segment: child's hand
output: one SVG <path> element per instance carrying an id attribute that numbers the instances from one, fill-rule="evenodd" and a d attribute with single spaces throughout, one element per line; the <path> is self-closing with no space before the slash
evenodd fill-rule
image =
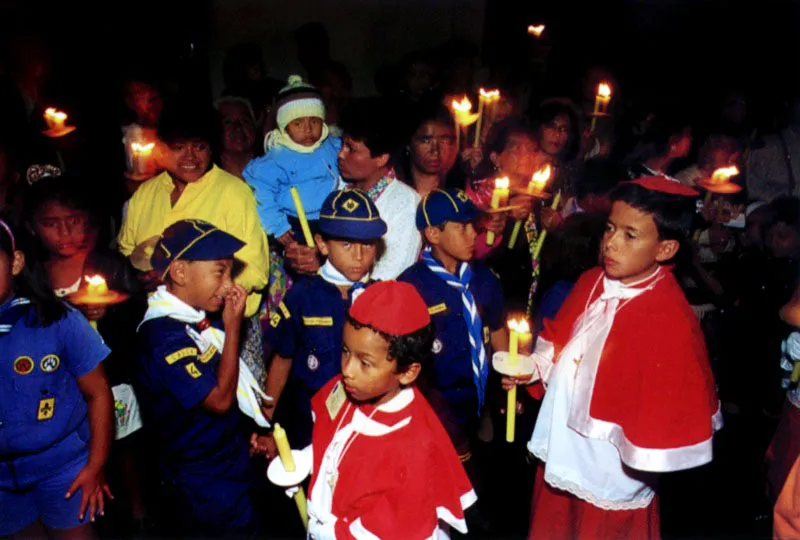
<path id="1" fill-rule="evenodd" d="M 277 447 L 273 437 L 270 435 L 259 435 L 256 433 L 252 433 L 250 441 L 250 455 L 261 455 L 266 457 L 271 460 L 278 454 Z"/>
<path id="2" fill-rule="evenodd" d="M 237 331 L 243 319 L 247 296 L 247 293 L 244 288 L 237 284 L 233 284 L 226 296 L 222 316 L 223 322 L 226 332 L 233 330 Z"/>
<path id="3" fill-rule="evenodd" d="M 509 206 L 517 206 L 521 207 L 510 210 L 511 217 L 515 220 L 519 221 L 527 219 L 531 212 L 532 212 L 534 200 L 530 195 L 522 194 L 518 194 L 511 197 L 509 201 Z"/>
<path id="4" fill-rule="evenodd" d="M 66 493 L 65 498 L 69 500 L 77 491 L 81 490 L 81 503 L 79 513 L 79 519 L 83 521 L 87 508 L 89 509 L 89 519 L 94 522 L 97 515 L 104 515 L 104 496 L 108 496 L 110 500 L 114 498 L 104 476 L 102 469 L 87 465 L 77 475 Z"/>
<path id="5" fill-rule="evenodd" d="M 503 389 L 507 391 L 518 385 L 523 386 L 528 385 L 530 381 L 531 377 L 529 376 L 502 376 L 502 385 Z"/>
<path id="6" fill-rule="evenodd" d="M 553 209 L 548 206 L 543 206 L 541 209 L 541 222 L 544 229 L 550 231 L 556 228 L 560 225 L 563 220 L 559 212 Z"/>
<path id="7" fill-rule="evenodd" d="M 483 150 L 481 146 L 475 148 L 471 147 L 466 149 L 461 152 L 461 157 L 462 161 L 468 164 L 471 170 L 475 170 L 483 159 Z"/>
<path id="8" fill-rule="evenodd" d="M 285 233 L 276 239 L 285 248 L 288 248 L 295 240 L 291 230 Z"/>
<path id="9" fill-rule="evenodd" d="M 105 315 L 106 311 L 106 306 L 99 306 L 79 305 L 78 307 L 88 321 L 98 321 Z"/>
<path id="10" fill-rule="evenodd" d="M 320 269 L 320 263 L 318 258 L 316 249 L 295 242 L 290 245 L 285 252 L 285 256 L 292 268 L 299 273 L 308 274 L 314 274 Z"/>

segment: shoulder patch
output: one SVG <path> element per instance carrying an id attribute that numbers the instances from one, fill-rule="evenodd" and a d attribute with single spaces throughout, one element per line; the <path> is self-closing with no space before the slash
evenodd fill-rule
<path id="1" fill-rule="evenodd" d="M 333 317 L 303 317 L 303 322 L 305 326 L 323 326 L 327 327 L 329 326 L 333 326 Z"/>
<path id="2" fill-rule="evenodd" d="M 196 379 L 201 377 L 202 373 L 192 361 L 185 366 L 185 368 L 187 372 L 192 378 Z"/>
<path id="3" fill-rule="evenodd" d="M 283 301 L 282 300 L 279 304 L 279 308 L 284 318 L 288 319 L 292 316 L 291 315 L 288 309 Z"/>
<path id="4" fill-rule="evenodd" d="M 429 306 L 428 309 L 429 315 L 434 315 L 442 313 L 446 311 L 447 311 L 447 306 L 445 303 L 441 303 L 433 306 Z"/>
<path id="5" fill-rule="evenodd" d="M 197 347 L 186 347 L 175 352 L 165 357 L 167 364 L 171 365 L 180 360 L 187 357 L 193 356 L 197 356 L 198 352 Z"/>
<path id="6" fill-rule="evenodd" d="M 207 363 L 217 352 L 217 348 L 212 344 L 207 350 L 198 356 L 198 360 L 202 363 Z"/>
<path id="7" fill-rule="evenodd" d="M 276 312 L 270 315 L 270 326 L 276 329 L 282 319 L 280 314 Z"/>

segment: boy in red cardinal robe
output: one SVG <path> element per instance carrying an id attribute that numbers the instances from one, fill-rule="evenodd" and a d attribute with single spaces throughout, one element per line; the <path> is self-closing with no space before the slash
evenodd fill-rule
<path id="1" fill-rule="evenodd" d="M 673 258 L 690 232 L 696 192 L 662 177 L 646 177 L 620 185 L 612 195 L 613 206 L 602 242 L 603 266 L 584 273 L 554 320 L 547 320 L 534 350 L 535 374 L 527 380 L 503 378 L 506 390 L 515 384 L 532 384 L 527 389 L 537 398 L 545 394 L 528 450 L 540 460 L 534 489 L 530 538 L 556 539 L 579 538 L 660 538 L 657 499 L 655 489 L 658 474 L 692 468 L 712 461 L 712 435 L 723 424 L 702 331 L 673 274 L 663 264 Z"/>
<path id="2" fill-rule="evenodd" d="M 411 284 L 385 280 L 371 285 L 354 299 L 345 324 L 342 354 L 342 372 L 321 389 L 311 401 L 315 423 L 312 438 L 313 468 L 308 497 L 309 531 L 310 538 L 405 539 L 437 538 L 450 527 L 462 533 L 467 533 L 464 510 L 476 501 L 476 496 L 448 436 L 431 407 L 414 385 L 431 350 L 433 335 L 427 306 Z"/>

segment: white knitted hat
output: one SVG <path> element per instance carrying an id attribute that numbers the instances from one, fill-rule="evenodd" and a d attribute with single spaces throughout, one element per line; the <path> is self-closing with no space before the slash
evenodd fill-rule
<path id="1" fill-rule="evenodd" d="M 304 83 L 300 75 L 291 75 L 288 79 L 288 84 L 279 92 L 277 100 L 277 124 L 280 130 L 284 131 L 287 125 L 294 120 L 303 117 L 316 117 L 325 120 L 325 108 L 318 90 L 310 84 Z"/>

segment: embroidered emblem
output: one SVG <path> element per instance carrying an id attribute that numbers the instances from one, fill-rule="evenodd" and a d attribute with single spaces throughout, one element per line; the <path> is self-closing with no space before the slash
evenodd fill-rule
<path id="1" fill-rule="evenodd" d="M 438 354 L 442 351 L 443 347 L 442 341 L 437 338 L 433 342 L 432 347 L 432 351 L 434 354 Z"/>
<path id="2" fill-rule="evenodd" d="M 180 360 L 187 357 L 192 356 L 196 356 L 198 351 L 196 347 L 188 347 L 177 351 L 165 357 L 167 364 L 171 365 Z"/>
<path id="3" fill-rule="evenodd" d="M 54 414 L 54 410 L 55 398 L 46 398 L 39 401 L 37 416 L 37 421 L 43 421 L 52 418 Z"/>
<path id="4" fill-rule="evenodd" d="M 456 197 L 461 201 L 464 202 L 468 202 L 469 198 L 464 191 L 458 189 Z"/>
<path id="5" fill-rule="evenodd" d="M 281 320 L 281 315 L 277 312 L 270 315 L 270 324 L 273 328 L 277 328 Z"/>
<path id="6" fill-rule="evenodd" d="M 203 375 L 202 374 L 194 363 L 195 362 L 189 362 L 185 367 L 185 368 L 187 372 L 191 377 L 196 379 L 201 377 Z"/>
<path id="7" fill-rule="evenodd" d="M 338 414 L 346 400 L 346 394 L 342 382 L 338 381 L 334 386 L 325 403 L 327 411 L 331 420 L 333 420 Z"/>
<path id="8" fill-rule="evenodd" d="M 305 326 L 333 326 L 333 321 L 332 317 L 303 317 L 303 322 Z"/>
<path id="9" fill-rule="evenodd" d="M 441 303 L 436 305 L 428 307 L 429 315 L 435 315 L 447 311 L 447 307 L 445 303 Z"/>
<path id="10" fill-rule="evenodd" d="M 212 344 L 207 350 L 198 356 L 198 360 L 202 363 L 207 363 L 217 352 L 217 348 Z"/>
<path id="11" fill-rule="evenodd" d="M 60 360 L 58 356 L 54 354 L 44 356 L 40 362 L 40 368 L 43 372 L 48 373 L 53 372 L 57 370 L 60 364 Z"/>
<path id="12" fill-rule="evenodd" d="M 123 427 L 127 423 L 129 415 L 129 409 L 126 403 L 121 400 L 115 400 L 114 406 L 116 423 L 119 428 Z"/>
<path id="13" fill-rule="evenodd" d="M 311 371 L 316 371 L 319 367 L 319 362 L 318 358 L 314 355 L 310 354 L 307 359 L 307 363 L 308 367 Z"/>
<path id="14" fill-rule="evenodd" d="M 19 375 L 26 375 L 32 372 L 34 368 L 34 362 L 30 357 L 26 356 L 21 356 L 16 358 L 13 364 L 13 368 L 15 373 Z"/>
<path id="15" fill-rule="evenodd" d="M 343 209 L 350 213 L 353 213 L 360 205 L 358 202 L 352 199 L 348 199 L 342 206 Z"/>
<path id="16" fill-rule="evenodd" d="M 279 308 L 284 318 L 289 319 L 291 316 L 289 311 L 285 304 L 281 301 L 279 304 Z"/>

